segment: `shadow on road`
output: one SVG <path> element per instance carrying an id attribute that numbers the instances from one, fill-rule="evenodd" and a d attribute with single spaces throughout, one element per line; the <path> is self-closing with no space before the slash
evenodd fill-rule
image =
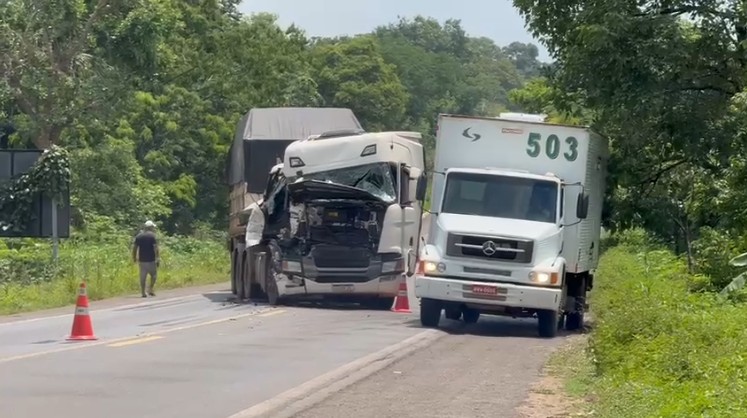
<path id="1" fill-rule="evenodd" d="M 467 324 L 462 321 L 457 321 L 448 319 L 442 316 L 438 329 L 452 335 L 470 335 L 486 337 L 502 338 L 520 338 L 541 339 L 538 334 L 536 319 L 526 318 L 519 318 L 515 319 L 497 316 L 482 315 L 476 324 Z M 407 322 L 407 327 L 427 329 L 420 324 L 419 319 L 414 319 Z M 563 337 L 579 333 L 579 331 L 567 331 L 563 329 L 558 331 L 557 337 Z M 593 328 L 593 323 L 586 322 L 584 328 L 580 333 L 588 334 Z"/>
<path id="2" fill-rule="evenodd" d="M 205 293 L 202 294 L 202 296 L 214 303 L 236 303 L 236 296 L 232 294 L 231 290 L 225 290 L 225 291 Z"/>
<path id="3" fill-rule="evenodd" d="M 378 311 L 368 306 L 356 302 L 320 300 L 306 300 L 299 298 L 285 300 L 277 307 L 292 307 L 312 309 L 347 311 Z M 202 296 L 214 303 L 226 305 L 270 306 L 266 302 L 258 300 L 245 300 L 241 301 L 229 290 L 219 292 L 204 293 Z M 390 308 L 379 310 L 380 311 L 386 311 Z"/>

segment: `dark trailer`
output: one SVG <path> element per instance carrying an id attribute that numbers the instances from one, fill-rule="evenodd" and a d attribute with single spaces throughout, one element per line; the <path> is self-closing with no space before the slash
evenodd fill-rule
<path id="1" fill-rule="evenodd" d="M 348 129 L 361 129 L 361 125 L 351 110 L 346 108 L 258 108 L 252 109 L 238 122 L 234 140 L 229 150 L 228 181 L 231 190 L 229 231 L 232 236 L 243 233 L 237 215 L 261 195 L 266 186 L 270 170 L 275 165 L 282 162 L 285 149 L 290 143 L 329 131 Z"/>

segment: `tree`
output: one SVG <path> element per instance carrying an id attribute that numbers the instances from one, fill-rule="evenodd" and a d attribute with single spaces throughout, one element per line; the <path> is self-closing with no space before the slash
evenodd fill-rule
<path id="1" fill-rule="evenodd" d="M 529 79 L 540 76 L 541 64 L 538 59 L 539 53 L 537 46 L 530 43 L 513 42 L 502 49 L 502 51 L 514 65 L 521 75 L 527 79 Z"/>
<path id="2" fill-rule="evenodd" d="M 320 94 L 327 106 L 347 107 L 352 109 L 367 130 L 399 129 L 405 117 L 405 108 L 408 98 L 408 93 L 398 78 L 394 66 L 385 62 L 378 43 L 375 39 L 369 36 L 361 36 L 346 41 L 316 45 L 312 51 L 312 64 L 315 69 Z"/>
<path id="3" fill-rule="evenodd" d="M 612 182 L 626 190 L 625 205 L 638 207 L 626 213 L 657 212 L 658 207 L 671 191 L 665 180 L 678 181 L 681 177 L 670 177 L 686 169 L 700 178 L 713 178 L 729 167 L 728 155 L 735 149 L 735 138 L 739 137 L 738 125 L 729 116 L 733 97 L 744 89 L 745 59 L 745 18 L 738 4 L 709 1 L 697 3 L 682 0 L 666 3 L 634 3 L 617 0 L 602 2 L 571 0 L 544 2 L 532 0 L 515 0 L 514 4 L 525 17 L 530 28 L 542 41 L 556 60 L 556 65 L 548 73 L 549 84 L 559 93 L 553 96 L 553 105 L 557 110 L 577 113 L 578 108 L 587 109 L 594 127 L 611 140 L 613 151 L 611 166 Z M 710 208 L 711 215 L 700 217 L 690 229 L 697 231 L 700 226 L 711 224 L 716 216 Z M 617 216 L 618 225 L 628 225 L 635 220 Z M 657 221 L 665 222 L 671 218 L 669 212 Z M 649 192 L 656 196 L 653 201 L 645 196 Z"/>
<path id="4" fill-rule="evenodd" d="M 138 63 L 148 65 L 153 59 L 162 34 L 168 31 L 169 23 L 173 22 L 165 12 L 171 5 L 170 0 L 145 1 L 99 0 L 91 2 L 80 0 L 64 0 L 41 2 L 30 0 L 11 0 L 0 4 L 0 63 L 0 97 L 10 101 L 22 111 L 15 119 L 17 134 L 31 141 L 37 148 L 45 149 L 59 141 L 64 129 L 71 126 L 78 115 L 96 110 L 103 103 L 113 104 L 121 95 L 117 81 L 127 77 L 115 70 L 105 58 L 97 54 L 97 42 L 105 31 L 111 37 L 122 36 L 117 44 L 119 53 L 142 56 Z M 138 35 L 137 42 L 133 42 L 132 35 Z"/>

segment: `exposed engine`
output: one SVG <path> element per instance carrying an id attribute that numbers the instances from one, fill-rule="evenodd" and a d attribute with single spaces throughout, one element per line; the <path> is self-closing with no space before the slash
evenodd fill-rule
<path id="1" fill-rule="evenodd" d="M 305 249 L 302 253 L 306 255 L 313 245 L 325 245 L 332 246 L 364 248 L 372 252 L 376 252 L 381 234 L 381 225 L 386 207 L 382 204 L 352 200 L 319 200 L 306 201 L 304 205 L 293 205 L 291 220 L 291 233 Z"/>

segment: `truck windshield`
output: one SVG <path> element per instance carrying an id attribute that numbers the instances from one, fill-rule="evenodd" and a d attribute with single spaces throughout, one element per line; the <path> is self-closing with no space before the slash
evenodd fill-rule
<path id="1" fill-rule="evenodd" d="M 315 180 L 329 182 L 358 188 L 364 190 L 381 199 L 389 203 L 394 202 L 397 195 L 395 187 L 395 176 L 392 167 L 389 163 L 382 162 L 338 169 L 308 174 L 303 175 L 304 180 Z"/>
<path id="2" fill-rule="evenodd" d="M 452 173 L 447 176 L 444 198 L 441 213 L 448 213 L 517 219 L 552 223 L 556 223 L 558 183 L 550 181 L 505 176 L 469 173 Z"/>

